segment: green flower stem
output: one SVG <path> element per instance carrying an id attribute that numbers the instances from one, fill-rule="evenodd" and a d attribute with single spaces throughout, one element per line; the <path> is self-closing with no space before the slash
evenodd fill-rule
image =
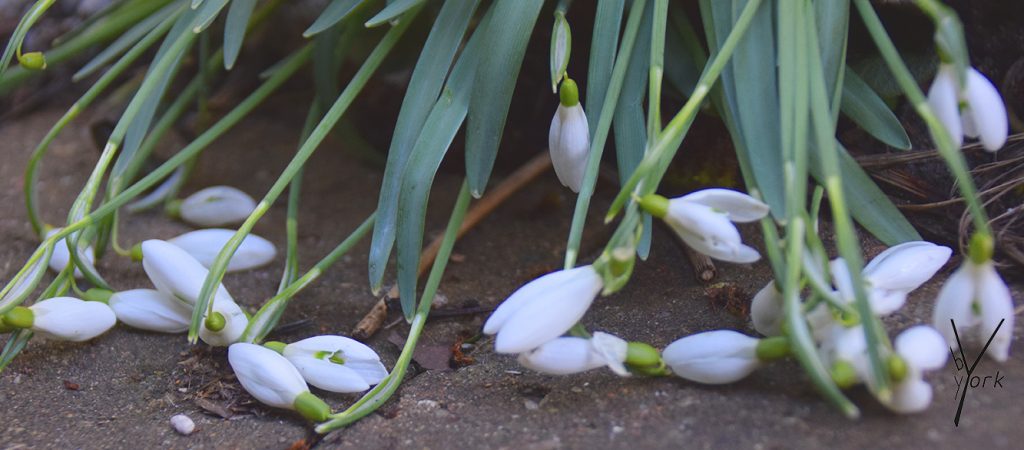
<path id="1" fill-rule="evenodd" d="M 650 56 L 647 127 L 648 136 L 647 142 L 656 142 L 661 131 L 661 109 L 660 105 L 662 85 L 664 70 L 664 52 L 669 0 L 654 0 Z"/>
<path id="2" fill-rule="evenodd" d="M 55 243 L 76 231 L 82 230 L 107 216 L 167 176 L 183 163 L 198 154 L 214 141 L 234 126 L 302 67 L 310 58 L 311 46 L 307 45 L 291 56 L 258 88 L 219 121 L 173 157 L 124 191 L 98 207 L 93 212 L 66 226 L 60 231 L 45 239 L 30 257 L 26 263 L 0 293 L 0 314 L 21 303 L 25 295 L 21 291 L 30 291 L 36 287 L 43 271 L 33 271 L 41 263 L 44 267 L 48 262 Z M 14 292 L 20 293 L 12 298 L 7 297 Z"/>
<path id="3" fill-rule="evenodd" d="M 286 218 L 286 259 L 281 281 L 279 285 L 278 293 L 282 292 L 285 288 L 295 280 L 298 275 L 298 216 L 304 170 L 300 169 L 289 185 L 288 190 L 288 200 Z M 307 140 L 321 115 L 320 102 L 314 101 L 311 105 L 304 123 L 300 138 L 300 145 Z"/>
<path id="4" fill-rule="evenodd" d="M 220 252 L 212 265 L 196 303 L 189 332 L 189 341 L 193 343 L 197 341 L 202 318 L 207 310 L 213 310 L 211 299 L 216 287 L 220 285 L 229 261 L 243 240 L 251 231 L 257 221 L 265 214 L 341 117 L 348 108 L 407 29 L 422 8 L 420 4 L 404 14 L 398 24 L 389 30 L 370 54 L 352 79 L 296 154 L 280 176 L 254 210 Z"/>
<path id="5" fill-rule="evenodd" d="M 387 401 L 399 387 L 411 360 L 417 343 L 424 326 L 437 290 L 444 272 L 471 199 L 469 185 L 464 181 L 449 221 L 440 247 L 429 275 L 420 301 L 410 326 L 410 330 L 402 351 L 391 373 L 379 384 L 346 410 L 330 415 L 330 420 L 315 427 L 318 433 L 325 433 L 348 425 L 373 412 Z"/>
<path id="6" fill-rule="evenodd" d="M 169 3 L 169 0 L 150 0 L 137 2 L 140 6 L 119 9 L 112 12 L 107 19 L 93 25 L 86 31 L 46 52 L 46 57 L 48 64 L 53 65 L 63 62 L 77 55 L 87 49 L 97 44 L 114 38 L 146 16 Z M 29 78 L 40 72 L 28 70 L 16 65 L 5 72 L 0 68 L 0 96 L 5 95 Z"/>
<path id="7" fill-rule="evenodd" d="M 635 0 L 632 5 L 607 91 L 604 98 L 601 110 L 606 112 L 600 115 L 596 128 L 593 132 L 588 160 L 581 189 L 577 198 L 565 256 L 564 267 L 569 269 L 575 266 L 578 255 L 587 214 L 596 185 L 597 177 L 604 148 L 626 73 L 646 3 L 646 0 Z"/>
<path id="8" fill-rule="evenodd" d="M 835 131 L 831 116 L 823 75 L 816 30 L 812 18 L 806 18 L 809 26 L 805 35 L 810 48 L 807 48 L 810 76 L 811 119 L 823 171 L 825 188 L 828 194 L 835 228 L 839 253 L 845 260 L 850 273 L 855 295 L 855 306 L 864 328 L 875 393 L 884 402 L 888 401 L 892 395 L 890 379 L 880 352 L 881 346 L 889 346 L 888 339 L 880 323 L 872 312 L 862 276 L 863 258 L 854 226 L 848 210 L 842 185 L 834 136 Z"/>
<path id="9" fill-rule="evenodd" d="M 23 188 L 28 215 L 34 231 L 38 236 L 43 237 L 45 225 L 38 212 L 35 201 L 35 186 L 38 174 L 38 164 L 48 151 L 50 145 L 60 132 L 98 97 L 116 79 L 155 43 L 173 24 L 178 14 L 174 14 L 160 24 L 135 45 L 90 87 L 82 97 L 74 103 L 48 132 L 38 146 L 34 149 L 25 172 Z"/>
<path id="10" fill-rule="evenodd" d="M 987 235 L 992 235 L 987 215 L 977 193 L 977 190 L 964 157 L 950 137 L 948 132 L 929 105 L 925 96 L 907 67 L 868 0 L 855 0 L 859 12 L 868 31 L 897 82 L 918 114 L 925 122 L 940 154 L 955 177 L 959 188 L 970 210 L 976 232 Z"/>
<path id="11" fill-rule="evenodd" d="M 762 0 L 749 0 L 726 40 L 702 74 L 690 97 L 681 109 L 666 126 L 656 142 L 649 142 L 650 149 L 630 178 L 623 186 L 610 208 L 605 221 L 610 222 L 630 199 L 640 182 L 644 180 L 644 186 L 636 193 L 639 197 L 654 192 L 697 114 L 700 108 L 750 24 Z"/>

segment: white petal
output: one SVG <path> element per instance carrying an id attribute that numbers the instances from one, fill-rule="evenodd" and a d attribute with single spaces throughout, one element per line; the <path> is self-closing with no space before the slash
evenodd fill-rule
<path id="1" fill-rule="evenodd" d="M 55 243 L 49 263 L 50 269 L 59 273 L 71 263 L 71 257 L 66 239 L 61 239 Z M 92 247 L 87 247 L 79 251 L 79 255 L 86 262 L 91 265 L 95 259 L 95 254 Z M 54 228 L 46 233 L 46 239 L 62 230 L 61 228 Z M 84 276 L 80 269 L 76 267 L 74 271 L 74 277 L 79 279 Z"/>
<path id="2" fill-rule="evenodd" d="M 564 334 L 581 319 L 603 286 L 602 277 L 588 265 L 586 270 L 580 271 L 560 285 L 552 287 L 549 291 L 525 304 L 507 320 L 498 332 L 495 341 L 495 350 L 500 353 L 521 353 L 538 347 L 542 344 Z"/>
<path id="3" fill-rule="evenodd" d="M 869 292 L 869 303 L 874 314 L 881 317 L 893 313 L 898 310 L 905 304 L 907 296 L 906 292 L 902 290 L 888 290 L 872 288 Z"/>
<path id="4" fill-rule="evenodd" d="M 900 383 L 893 388 L 893 397 L 887 407 L 896 412 L 906 414 L 919 412 L 925 410 L 930 403 L 933 395 L 931 386 L 926 382 L 918 378 L 911 378 Z"/>
<path id="5" fill-rule="evenodd" d="M 219 253 L 234 235 L 236 231 L 225 229 L 202 229 L 183 234 L 167 241 L 183 249 L 193 257 L 206 268 L 210 267 Z M 276 248 L 271 242 L 257 235 L 249 234 L 244 239 L 232 257 L 227 267 L 227 272 L 242 271 L 262 266 L 272 261 L 276 255 Z"/>
<path id="6" fill-rule="evenodd" d="M 986 150 L 995 151 L 1003 147 L 1007 139 L 1008 133 L 1008 120 L 1006 108 L 999 93 L 993 84 L 983 75 L 973 68 L 969 68 L 967 73 L 966 94 L 971 119 L 977 134 Z"/>
<path id="7" fill-rule="evenodd" d="M 830 262 L 830 271 L 833 277 L 833 282 L 842 299 L 848 302 L 855 298 L 855 293 L 852 278 L 844 258 L 836 258 Z"/>
<path id="8" fill-rule="evenodd" d="M 781 327 L 784 320 L 783 299 L 782 295 L 778 290 L 774 281 L 771 281 L 756 294 L 751 303 L 751 317 L 754 329 L 759 333 L 765 336 L 778 336 L 782 334 Z"/>
<path id="9" fill-rule="evenodd" d="M 959 108 L 958 91 L 953 67 L 942 63 L 928 92 L 928 102 L 938 118 L 948 131 L 954 144 L 960 146 L 963 141 L 963 131 Z"/>
<path id="10" fill-rule="evenodd" d="M 192 308 L 168 295 L 152 289 L 136 289 L 114 293 L 110 298 L 108 303 L 115 313 L 118 320 L 134 328 L 167 333 L 176 333 L 188 330 L 191 322 Z"/>
<path id="11" fill-rule="evenodd" d="M 270 406 L 288 409 L 294 409 L 294 401 L 299 394 L 308 391 L 308 387 L 297 369 L 283 356 L 272 350 L 258 345 L 246 343 L 235 343 L 230 346 L 228 352 L 229 362 L 243 388 L 259 401 Z"/>
<path id="12" fill-rule="evenodd" d="M 256 202 L 246 193 L 236 188 L 228 186 L 213 186 L 201 190 L 191 195 L 182 201 L 180 212 L 181 218 L 187 222 L 197 226 L 206 227 L 216 227 L 240 222 L 246 219 L 256 207 Z"/>
<path id="13" fill-rule="evenodd" d="M 683 200 L 677 198 L 670 200 L 668 213 L 665 218 L 666 223 L 679 235 L 681 239 L 695 250 L 713 258 L 729 262 L 746 263 L 757 261 L 760 257 L 756 250 L 742 244 L 740 234 L 736 228 L 729 220 L 727 214 L 719 212 L 708 206 Z"/>
<path id="14" fill-rule="evenodd" d="M 771 211 L 768 205 L 744 193 L 733 190 L 720 188 L 711 188 L 697 191 L 680 197 L 684 200 L 705 205 L 728 214 L 729 220 L 742 223 L 757 221 L 765 216 Z"/>
<path id="15" fill-rule="evenodd" d="M 944 337 L 948 346 L 958 349 L 958 342 L 950 321 L 954 320 L 957 325 L 957 332 L 971 328 L 976 321 L 971 310 L 971 305 L 975 290 L 975 285 L 972 274 L 973 270 L 968 261 L 953 273 L 946 281 L 939 293 L 934 307 L 932 324 Z M 960 339 L 967 338 L 961 334 Z"/>
<path id="16" fill-rule="evenodd" d="M 697 382 L 709 384 L 722 384 L 734 382 L 745 377 L 758 367 L 760 363 L 756 356 L 757 339 L 729 330 L 718 330 L 695 334 L 677 340 L 664 349 L 662 357 L 676 375 Z"/>
<path id="17" fill-rule="evenodd" d="M 199 336 L 206 344 L 213 346 L 228 346 L 238 341 L 248 325 L 248 318 L 241 308 L 234 301 L 220 300 L 216 300 L 214 306 L 214 311 L 220 313 L 225 319 L 225 326 L 219 331 L 214 332 L 203 326 L 200 327 Z"/>
<path id="18" fill-rule="evenodd" d="M 603 357 L 594 352 L 589 340 L 577 337 L 561 337 L 549 341 L 534 350 L 519 354 L 518 362 L 523 366 L 542 373 L 557 375 L 564 375 L 582 372 L 604 366 L 605 362 Z"/>
<path id="19" fill-rule="evenodd" d="M 901 290 L 909 293 L 919 287 L 932 277 L 949 259 L 952 253 L 950 248 L 923 241 L 915 241 L 897 245 L 886 250 L 873 259 L 865 268 L 863 272 L 865 277 L 874 287 L 892 290 Z"/>
<path id="20" fill-rule="evenodd" d="M 917 370 L 921 371 L 938 369 L 945 365 L 949 354 L 949 350 L 944 338 L 938 331 L 928 325 L 917 325 L 904 331 L 897 336 L 894 342 L 894 347 L 898 355 L 905 360 L 908 365 Z"/>
<path id="21" fill-rule="evenodd" d="M 78 342 L 89 340 L 105 332 L 116 324 L 116 316 L 109 306 L 100 302 L 85 301 L 70 297 L 56 297 L 41 301 L 29 307 L 34 315 L 32 330 L 45 336 L 63 340 Z"/>
<path id="22" fill-rule="evenodd" d="M 590 147 L 588 122 L 581 104 L 570 107 L 566 107 L 560 104 L 553 119 L 549 135 L 549 149 L 554 169 L 561 183 L 576 192 L 580 190 L 587 163 Z"/>
<path id="23" fill-rule="evenodd" d="M 584 271 L 593 271 L 592 266 L 581 266 L 572 269 L 556 271 L 542 276 L 529 282 L 512 293 L 506 300 L 502 302 L 485 323 L 483 330 L 485 334 L 496 334 L 517 311 L 535 299 L 546 295 Z"/>
<path id="24" fill-rule="evenodd" d="M 337 353 L 345 360 L 344 365 L 355 372 L 370 385 L 378 384 L 388 373 L 379 356 L 374 350 L 362 343 L 346 337 L 334 335 L 320 335 L 301 340 L 286 346 L 283 353 L 286 357 L 301 356 L 314 357 Z"/>
<path id="25" fill-rule="evenodd" d="M 337 364 L 326 360 L 308 356 L 297 355 L 286 358 L 294 365 L 308 383 L 323 390 L 340 393 L 348 393 L 361 392 L 369 389 L 370 385 L 356 372 L 345 365 Z"/>
<path id="26" fill-rule="evenodd" d="M 181 248 L 167 242 L 159 240 L 146 240 L 141 245 L 143 256 L 143 266 L 147 275 L 157 289 L 193 306 L 200 293 L 204 281 L 209 271 L 194 258 Z M 221 284 L 216 293 L 216 301 L 233 301 L 230 295 Z"/>
<path id="27" fill-rule="evenodd" d="M 590 341 L 593 351 L 602 358 L 607 366 L 616 374 L 620 376 L 630 376 L 624 364 L 627 358 L 628 346 L 628 342 L 616 336 L 602 332 L 595 332 L 591 337 Z"/>
<path id="28" fill-rule="evenodd" d="M 978 280 L 976 301 L 981 302 L 981 325 L 977 331 L 977 336 L 982 346 L 999 326 L 999 330 L 995 335 L 986 354 L 998 361 L 1004 362 L 1008 359 L 1014 325 L 1014 307 L 1010 291 L 993 266 L 990 261 L 978 269 L 978 274 L 980 279 Z M 998 325 L 1002 321 L 1002 325 Z"/>

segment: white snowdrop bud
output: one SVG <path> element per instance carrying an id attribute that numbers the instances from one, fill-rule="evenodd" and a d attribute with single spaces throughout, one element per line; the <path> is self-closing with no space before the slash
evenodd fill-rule
<path id="1" fill-rule="evenodd" d="M 661 218 L 674 230 L 685 243 L 695 250 L 712 258 L 724 261 L 738 263 L 753 263 L 761 257 L 756 250 L 743 244 L 738 230 L 732 222 L 745 223 L 761 219 L 770 211 L 768 205 L 748 195 L 728 189 L 713 188 L 697 191 L 681 197 L 669 199 L 653 194 L 645 196 L 640 203 L 643 208 L 654 216 Z"/>
<path id="2" fill-rule="evenodd" d="M 590 135 L 588 122 L 584 110 L 579 101 L 578 87 L 572 79 L 567 78 L 561 83 L 560 94 L 560 103 L 552 120 L 549 135 L 549 149 L 553 167 L 560 182 L 565 186 L 578 193 L 582 185 L 590 150 Z"/>
<path id="3" fill-rule="evenodd" d="M 707 384 L 723 384 L 735 382 L 747 376 L 762 364 L 757 355 L 757 348 L 759 340 L 731 330 L 716 330 L 687 336 L 674 342 L 663 350 L 663 359 L 676 375 L 689 380 Z"/>
<path id="4" fill-rule="evenodd" d="M 234 230 L 214 228 L 188 232 L 166 241 L 183 249 L 205 267 L 209 268 L 213 263 L 216 257 L 235 233 Z M 276 248 L 271 242 L 257 235 L 249 234 L 243 240 L 226 267 L 228 272 L 242 271 L 262 266 L 272 261 L 276 255 Z"/>
<path id="5" fill-rule="evenodd" d="M 536 348 L 547 342 L 564 334 L 579 321 L 603 287 L 603 279 L 591 265 L 553 272 L 536 279 L 518 289 L 499 306 L 485 323 L 483 333 L 495 335 L 495 350 L 500 353 L 522 353 Z"/>
<path id="6" fill-rule="evenodd" d="M 309 384 L 328 391 L 343 393 L 362 392 L 377 384 L 389 374 L 380 360 L 379 355 L 368 346 L 347 337 L 332 335 L 322 335 L 301 340 L 284 347 L 282 353 L 298 370 Z"/>
<path id="7" fill-rule="evenodd" d="M 144 270 L 156 289 L 190 305 L 194 305 L 197 300 L 208 272 L 206 268 L 187 252 L 179 247 L 162 240 L 146 240 L 141 245 Z M 221 284 L 217 290 L 216 297 L 217 301 L 233 301 L 230 295 Z"/>
<path id="8" fill-rule="evenodd" d="M 252 213 L 256 206 L 256 202 L 246 193 L 236 188 L 228 186 L 213 186 L 201 190 L 189 196 L 181 202 L 178 213 L 183 220 L 191 224 L 202 227 L 217 227 L 242 222 Z"/>
<path id="9" fill-rule="evenodd" d="M 331 409 L 320 399 L 309 392 L 308 387 L 299 372 L 285 357 L 274 351 L 262 346 L 246 343 L 235 343 L 230 346 L 228 352 L 229 363 L 243 388 L 260 402 L 270 406 L 298 411 L 306 418 L 313 421 L 325 421 Z"/>
<path id="10" fill-rule="evenodd" d="M 192 311 L 191 307 L 169 295 L 150 289 L 135 289 L 114 293 L 109 299 L 109 304 L 115 313 L 118 320 L 132 327 L 145 330 L 169 333 L 178 333 L 188 330 L 191 321 Z"/>
<path id="11" fill-rule="evenodd" d="M 43 300 L 29 307 L 33 317 L 31 329 L 38 334 L 55 339 L 77 342 L 89 340 L 107 331 L 116 324 L 116 316 L 109 306 L 100 302 L 85 301 L 70 297 L 56 297 Z"/>
<path id="12" fill-rule="evenodd" d="M 71 256 L 65 239 L 59 239 L 54 246 L 49 263 L 50 269 L 59 273 L 71 263 Z M 80 257 L 89 264 L 93 263 L 95 259 L 95 254 L 94 250 L 91 246 L 81 249 L 79 252 Z M 46 234 L 46 239 L 62 230 L 62 228 L 56 228 L 49 230 Z M 80 269 L 76 267 L 74 270 L 74 277 L 79 279 L 84 276 Z"/>

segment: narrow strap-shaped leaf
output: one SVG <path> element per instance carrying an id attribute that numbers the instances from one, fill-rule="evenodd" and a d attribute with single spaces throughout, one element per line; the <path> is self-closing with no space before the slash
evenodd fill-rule
<path id="1" fill-rule="evenodd" d="M 613 118 L 613 128 L 620 183 L 624 184 L 631 176 L 643 158 L 647 143 L 644 99 L 648 85 L 648 73 L 650 65 L 651 29 L 654 8 L 647 8 L 644 14 L 629 62 L 620 95 Z M 638 255 L 643 259 L 647 258 L 651 243 L 651 215 L 644 213 L 643 218 L 643 229 L 640 241 L 637 246 Z"/>
<path id="2" fill-rule="evenodd" d="M 665 60 L 665 78 L 681 93 L 687 96 L 691 95 L 698 82 L 703 68 L 707 61 L 707 56 L 697 35 L 685 12 L 678 3 L 671 3 L 669 17 L 673 25 L 668 27 L 666 39 L 666 54 L 674 56 Z"/>
<path id="3" fill-rule="evenodd" d="M 197 16 L 195 22 L 192 26 L 192 32 L 197 33 L 197 34 L 205 30 L 216 19 L 220 12 L 227 4 L 229 0 L 208 0 L 203 3 L 201 7 L 197 11 Z"/>
<path id="4" fill-rule="evenodd" d="M 467 179 L 473 196 L 479 198 L 484 192 L 492 170 L 502 135 L 511 99 L 516 83 L 527 44 L 544 0 L 497 0 L 494 4 L 494 15 L 502 20 L 492 20 L 487 28 L 484 46 L 490 50 L 483 54 L 477 72 L 469 108 L 469 113 L 466 137 L 466 161 Z"/>
<path id="5" fill-rule="evenodd" d="M 441 96 L 434 105 L 411 154 L 403 176 L 398 202 L 396 231 L 398 284 L 403 312 L 407 320 L 411 320 L 416 309 L 415 305 L 418 270 L 425 226 L 425 218 L 430 190 L 438 168 L 467 115 L 469 98 L 474 81 L 475 69 L 481 57 L 482 46 L 485 36 L 476 32 L 460 56 Z"/>
<path id="6" fill-rule="evenodd" d="M 592 36 L 587 78 L 585 110 L 589 122 L 595 124 L 599 121 L 604 100 L 609 84 L 618 46 L 619 35 L 625 6 L 625 0 L 599 0 L 597 8 Z M 590 132 L 592 140 L 595 129 L 591 128 Z"/>
<path id="7" fill-rule="evenodd" d="M 832 118 L 833 122 L 838 121 L 839 103 L 842 93 L 838 87 L 844 84 L 843 80 L 846 72 L 845 68 L 849 25 L 849 0 L 813 1 L 813 11 L 817 27 L 818 40 L 821 44 L 820 50 L 827 92 L 830 96 Z"/>
<path id="8" fill-rule="evenodd" d="M 876 139 L 892 147 L 907 150 L 911 148 L 909 137 L 899 120 L 877 93 L 851 69 L 847 67 L 842 92 L 841 110 L 846 116 Z"/>
<path id="9" fill-rule="evenodd" d="M 369 275 L 371 287 L 377 292 L 381 286 L 389 257 L 394 244 L 399 192 L 407 161 L 432 107 L 437 100 L 452 61 L 469 25 L 470 20 L 478 4 L 478 0 L 450 0 L 445 2 L 435 22 L 413 71 L 392 136 L 383 178 L 378 205 L 378 220 L 375 226 L 369 256 Z"/>
<path id="10" fill-rule="evenodd" d="M 326 7 L 310 27 L 304 31 L 303 36 L 308 38 L 329 28 L 342 20 L 358 6 L 364 0 L 332 0 L 330 4 Z"/>
<path id="11" fill-rule="evenodd" d="M 73 75 L 72 80 L 77 81 L 92 74 L 97 70 L 105 66 L 116 57 L 126 51 L 155 28 L 167 18 L 179 13 L 184 5 L 180 3 L 173 3 L 150 15 L 126 31 L 122 35 L 94 57 Z"/>
<path id="12" fill-rule="evenodd" d="M 230 70 L 235 63 L 240 52 L 248 26 L 249 20 L 258 0 L 233 0 L 227 14 L 224 31 L 224 65 L 225 69 Z"/>
<path id="13" fill-rule="evenodd" d="M 4 347 L 2 353 L 0 353 L 0 374 L 4 370 L 25 347 L 33 335 L 32 331 L 28 329 L 19 329 L 9 335 L 7 342 Z"/>
<path id="14" fill-rule="evenodd" d="M 390 3 L 376 15 L 370 19 L 365 24 L 366 27 L 375 27 L 381 25 L 394 19 L 405 13 L 408 10 L 418 5 L 424 1 L 422 0 L 395 0 Z"/>
<path id="15" fill-rule="evenodd" d="M 0 293 L 0 316 L 22 302 L 31 294 L 42 278 L 48 266 L 54 246 L 53 241 L 48 239 L 43 242 L 34 252 L 27 263 L 4 288 Z"/>

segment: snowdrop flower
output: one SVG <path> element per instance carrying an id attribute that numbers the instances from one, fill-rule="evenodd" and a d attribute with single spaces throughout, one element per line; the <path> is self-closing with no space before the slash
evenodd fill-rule
<path id="1" fill-rule="evenodd" d="M 500 353 L 522 353 L 539 347 L 543 344 L 564 334 L 581 319 L 603 286 L 603 279 L 592 266 L 588 265 L 554 272 L 536 279 L 518 289 L 498 307 L 486 322 L 483 330 L 485 334 L 496 335 L 495 350 Z"/>
<path id="2" fill-rule="evenodd" d="M 229 362 L 237 378 L 245 390 L 259 401 L 267 405 L 280 408 L 295 410 L 308 419 L 314 421 L 325 421 L 331 410 L 322 400 L 311 393 L 298 370 L 283 356 L 272 350 L 262 346 L 246 343 L 234 343 L 228 349 Z"/>
<path id="3" fill-rule="evenodd" d="M 756 250 L 742 243 L 740 234 L 732 222 L 743 223 L 759 220 L 768 214 L 769 206 L 748 195 L 728 189 L 714 188 L 697 191 L 681 197 L 669 199 L 653 194 L 644 197 L 639 203 L 649 213 L 664 220 L 680 237 L 684 242 L 695 250 L 718 260 L 737 263 L 753 263 L 761 257 Z"/>
<path id="4" fill-rule="evenodd" d="M 707 384 L 723 384 L 735 382 L 747 376 L 762 364 L 757 354 L 759 340 L 731 330 L 717 330 L 699 333 L 681 338 L 665 348 L 663 352 L 663 359 L 676 375 L 689 380 Z"/>
<path id="5" fill-rule="evenodd" d="M 950 64 L 941 64 L 928 93 L 928 102 L 949 133 L 952 139 L 958 146 L 962 144 L 964 135 L 979 138 L 985 149 L 989 151 L 996 151 L 1005 144 L 1008 134 L 1008 118 L 1005 106 L 997 89 L 985 76 L 972 67 L 968 67 L 965 88 L 962 94 L 959 90 L 954 66 Z"/>
<path id="6" fill-rule="evenodd" d="M 578 87 L 574 80 L 567 78 L 562 83 L 560 89 L 560 103 L 551 123 L 549 135 L 549 149 L 553 167 L 560 182 L 565 186 L 578 193 L 582 184 L 590 149 L 589 125 L 584 110 L 579 101 Z"/>
<path id="7" fill-rule="evenodd" d="M 207 268 L 211 266 L 219 252 L 224 248 L 230 238 L 234 236 L 235 230 L 215 228 L 192 231 L 166 241 L 181 248 Z M 226 267 L 228 272 L 242 271 L 262 266 L 273 260 L 276 255 L 276 248 L 271 242 L 257 235 L 249 234 L 243 240 Z"/>
<path id="8" fill-rule="evenodd" d="M 168 333 L 179 333 L 189 329 L 193 308 L 169 295 L 153 289 L 135 289 L 112 294 L 108 301 L 118 320 L 132 327 L 145 330 Z"/>
<path id="9" fill-rule="evenodd" d="M 115 325 L 116 319 L 114 312 L 105 303 L 85 301 L 70 297 L 56 297 L 43 300 L 29 307 L 16 306 L 0 318 L 0 325 L 12 328 L 27 328 L 45 337 L 61 340 L 80 342 L 91 339 L 105 332 Z"/>
<path id="10" fill-rule="evenodd" d="M 68 248 L 66 239 L 60 239 L 55 243 L 48 266 L 55 272 L 60 272 L 71 263 L 71 256 Z M 79 251 L 80 257 L 89 264 L 93 264 L 95 257 L 94 249 L 90 246 Z M 55 228 L 46 232 L 46 239 L 62 230 L 62 228 Z M 74 277 L 79 279 L 83 277 L 81 270 L 77 266 L 74 270 Z"/>
<path id="11" fill-rule="evenodd" d="M 905 373 L 892 374 L 901 379 L 894 379 L 893 396 L 886 406 L 896 412 L 905 414 L 923 411 L 930 404 L 932 397 L 932 389 L 929 383 L 923 380 L 923 372 L 938 369 L 944 366 L 947 360 L 947 351 L 943 337 L 933 327 L 918 325 L 902 332 L 894 341 L 894 349 L 903 362 Z"/>
<path id="12" fill-rule="evenodd" d="M 284 346 L 281 352 L 285 358 L 295 366 L 306 382 L 321 389 L 333 392 L 346 393 L 362 392 L 379 383 L 389 374 L 381 362 L 379 355 L 366 345 L 347 337 L 332 335 L 323 335 L 309 338 Z"/>
<path id="13" fill-rule="evenodd" d="M 556 375 L 564 375 L 582 372 L 605 366 L 609 367 L 612 371 L 621 376 L 629 376 L 624 364 L 626 359 L 628 343 L 620 338 L 606 333 L 596 332 L 590 340 L 578 337 L 562 337 L 551 340 L 537 348 L 519 355 L 518 360 L 521 365 L 541 373 Z"/>
<path id="14" fill-rule="evenodd" d="M 148 276 L 158 291 L 172 296 L 190 307 L 194 307 L 209 271 L 194 258 L 182 249 L 165 241 L 157 240 L 147 240 L 142 243 L 143 266 Z M 234 301 L 223 285 L 219 285 L 213 300 L 213 310 L 223 318 L 222 329 L 212 330 L 205 326 L 200 331 L 200 338 L 210 345 L 228 345 L 236 341 L 244 331 L 248 321 L 244 312 Z"/>
<path id="15" fill-rule="evenodd" d="M 754 296 L 751 303 L 751 309 L 750 313 L 754 329 L 759 333 L 765 336 L 778 336 L 782 334 L 781 326 L 784 321 L 783 298 L 774 281 L 771 281 Z"/>
<path id="16" fill-rule="evenodd" d="M 969 257 L 959 269 L 950 276 L 939 293 L 933 313 L 933 326 L 941 332 L 950 347 L 958 349 L 958 342 L 950 321 L 952 319 L 956 324 L 956 330 L 963 344 L 972 339 L 983 346 L 999 327 L 986 354 L 998 361 L 1005 362 L 1008 358 L 1014 325 L 1014 307 L 1009 289 L 997 272 L 990 259 L 982 263 L 976 263 Z M 1001 319 L 1006 321 L 999 326 Z"/>
<path id="17" fill-rule="evenodd" d="M 177 212 L 183 220 L 191 224 L 202 227 L 216 227 L 240 222 L 246 219 L 256 207 L 256 202 L 246 193 L 236 188 L 228 186 L 213 186 L 201 190 L 184 199 L 177 208 Z"/>
<path id="18" fill-rule="evenodd" d="M 888 315 L 902 307 L 908 294 L 919 287 L 932 277 L 950 258 L 952 250 L 946 247 L 923 241 L 913 241 L 894 246 L 882 252 L 864 267 L 862 274 L 868 288 L 869 300 L 873 312 L 880 316 Z M 851 275 L 844 259 L 838 258 L 830 264 L 836 286 L 842 299 L 849 301 L 855 298 Z"/>

